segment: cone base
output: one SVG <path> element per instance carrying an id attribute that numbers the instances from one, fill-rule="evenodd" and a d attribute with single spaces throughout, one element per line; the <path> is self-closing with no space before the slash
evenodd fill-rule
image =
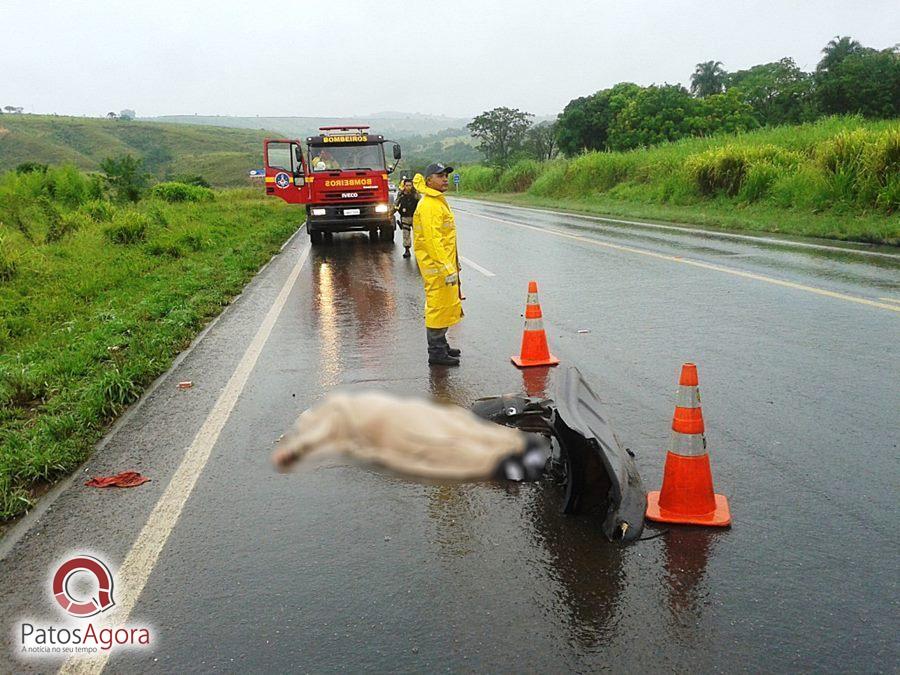
<path id="1" fill-rule="evenodd" d="M 714 495 L 716 507 L 714 511 L 704 514 L 680 514 L 660 508 L 659 503 L 660 491 L 648 492 L 647 501 L 646 518 L 658 522 L 678 524 L 685 524 L 707 526 L 726 527 L 731 525 L 731 517 L 729 505 L 725 496 L 718 494 Z"/>
<path id="2" fill-rule="evenodd" d="M 518 368 L 537 366 L 554 366 L 559 364 L 560 360 L 551 354 L 550 354 L 548 359 L 540 360 L 524 359 L 519 356 L 512 356 L 511 360 Z"/>

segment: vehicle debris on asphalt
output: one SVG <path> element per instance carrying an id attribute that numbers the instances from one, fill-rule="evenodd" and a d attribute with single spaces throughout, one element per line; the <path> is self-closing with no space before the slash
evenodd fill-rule
<path id="1" fill-rule="evenodd" d="M 117 487 L 126 488 L 138 486 L 150 481 L 151 479 L 135 471 L 125 471 L 115 475 L 102 477 L 95 477 L 83 484 L 86 486 L 100 488 Z"/>

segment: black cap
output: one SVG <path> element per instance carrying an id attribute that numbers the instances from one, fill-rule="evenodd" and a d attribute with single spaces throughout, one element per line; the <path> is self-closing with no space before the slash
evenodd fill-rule
<path id="1" fill-rule="evenodd" d="M 436 174 L 449 173 L 453 172 L 453 167 L 446 167 L 440 163 L 431 163 L 425 170 L 424 176 L 426 179 L 430 176 Z"/>

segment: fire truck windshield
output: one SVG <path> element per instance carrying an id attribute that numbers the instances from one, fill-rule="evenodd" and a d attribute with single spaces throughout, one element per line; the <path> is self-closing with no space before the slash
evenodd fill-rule
<path id="1" fill-rule="evenodd" d="M 355 145 L 311 146 L 308 153 L 312 159 L 310 163 L 312 171 L 316 172 L 334 170 L 375 170 L 384 171 L 385 167 L 383 150 L 381 144 L 371 144 L 367 145 Z"/>

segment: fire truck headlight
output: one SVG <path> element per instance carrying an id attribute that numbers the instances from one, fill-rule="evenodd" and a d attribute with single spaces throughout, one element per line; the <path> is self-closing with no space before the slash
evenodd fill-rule
<path id="1" fill-rule="evenodd" d="M 375 212 L 378 213 L 387 213 L 388 211 L 388 206 L 385 204 L 378 204 L 375 208 Z"/>
<path id="2" fill-rule="evenodd" d="M 323 208 L 315 208 L 311 209 L 311 215 L 316 216 L 323 216 L 326 214 L 326 210 Z"/>

